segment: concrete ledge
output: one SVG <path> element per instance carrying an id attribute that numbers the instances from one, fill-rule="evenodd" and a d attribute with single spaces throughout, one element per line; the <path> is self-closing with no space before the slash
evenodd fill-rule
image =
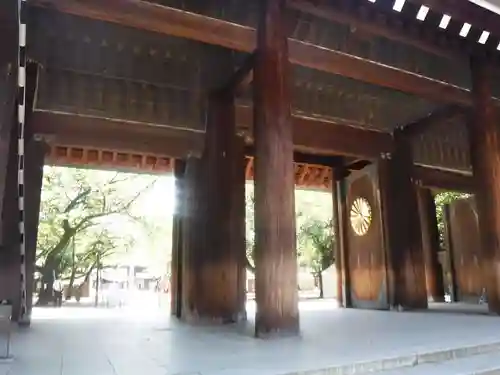
<path id="1" fill-rule="evenodd" d="M 5 364 L 9 364 L 13 362 L 15 357 L 11 356 L 6 358 L 5 357 L 1 357 L 0 360 L 0 365 Z"/>
<path id="2" fill-rule="evenodd" d="M 454 348 L 424 353 L 420 353 L 364 362 L 359 362 L 351 364 L 336 366 L 320 369 L 290 372 L 282 375 L 347 375 L 362 374 L 414 367 L 423 364 L 444 362 L 488 353 L 499 352 L 500 357 L 500 342 L 496 342 L 466 347 Z M 475 375 L 488 375 L 499 374 L 498 369 L 492 369 Z"/>

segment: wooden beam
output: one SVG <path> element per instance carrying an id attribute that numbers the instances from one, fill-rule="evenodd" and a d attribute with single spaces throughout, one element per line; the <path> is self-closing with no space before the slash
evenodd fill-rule
<path id="1" fill-rule="evenodd" d="M 365 1 L 361 2 L 352 1 L 346 6 L 345 2 L 340 2 L 320 0 L 288 0 L 289 7 L 325 20 L 348 25 L 352 28 L 374 35 L 380 36 L 393 41 L 409 45 L 433 54 L 451 59 L 459 57 L 466 57 L 468 53 L 459 51 L 450 45 L 444 46 L 439 43 L 439 38 L 444 36 L 445 31 L 431 25 L 426 25 L 415 19 L 416 13 L 411 20 L 403 14 L 392 11 L 388 12 L 383 11 L 375 4 L 369 4 Z M 379 21 L 383 17 L 384 21 Z M 457 34 L 456 39 L 460 38 Z"/>
<path id="2" fill-rule="evenodd" d="M 319 155 L 303 153 L 304 152 L 294 151 L 293 159 L 295 163 L 317 165 L 321 166 L 334 167 L 340 167 L 342 164 L 342 157 L 336 156 Z M 245 155 L 248 157 L 255 157 L 255 149 L 254 145 L 245 145 Z"/>
<path id="3" fill-rule="evenodd" d="M 256 32 L 252 28 L 172 8 L 137 0 L 88 0 L 84 2 L 76 0 L 32 0 L 29 5 L 52 8 L 61 12 L 150 31 L 194 40 L 205 43 L 212 44 L 240 51 L 251 52 L 255 50 Z M 292 63 L 313 69 L 343 76 L 422 97 L 427 99 L 464 105 L 471 105 L 470 92 L 465 89 L 443 82 L 348 54 L 324 48 L 311 44 L 291 39 L 289 43 L 289 58 Z"/>
<path id="4" fill-rule="evenodd" d="M 349 170 L 360 170 L 371 164 L 371 162 L 370 161 L 361 159 L 362 160 L 356 160 L 350 163 L 346 164 L 345 168 Z"/>
<path id="5" fill-rule="evenodd" d="M 33 131 L 38 134 L 47 137 L 49 141 L 59 145 L 99 148 L 124 152 L 134 152 L 152 154 L 171 157 L 184 157 L 191 152 L 198 156 L 203 148 L 203 133 L 175 129 L 94 117 L 80 116 L 72 114 L 66 114 L 36 111 L 33 115 Z M 316 164 L 324 164 L 323 161 L 330 163 L 333 157 L 340 155 L 347 155 L 359 158 L 372 159 L 379 157 L 381 153 L 391 152 L 392 146 L 392 138 L 390 134 L 357 128 L 313 118 L 293 116 L 293 133 L 297 162 Z M 239 106 L 235 109 L 238 126 L 249 129 L 253 120 L 252 108 Z M 116 137 L 119 132 L 122 136 Z"/>
<path id="6" fill-rule="evenodd" d="M 401 127 L 401 130 L 408 136 L 414 137 L 422 134 L 427 132 L 431 128 L 436 125 L 440 124 L 466 111 L 463 107 L 455 105 L 448 105 L 444 106 L 417 120 Z"/>
<path id="7" fill-rule="evenodd" d="M 239 68 L 239 69 L 235 71 L 229 79 L 227 83 L 221 88 L 222 91 L 226 91 L 231 93 L 235 93 L 241 92 L 245 88 L 252 82 L 253 78 L 253 70 L 255 62 L 255 52 L 247 57 Z"/>
<path id="8" fill-rule="evenodd" d="M 194 132 L 121 121 L 114 121 L 110 119 L 55 113 L 35 111 L 32 116 L 33 133 L 46 137 L 49 142 L 71 146 L 101 148 L 126 152 L 152 154 L 171 157 L 184 157 L 189 154 L 199 154 L 203 147 L 203 133 Z"/>
<path id="9" fill-rule="evenodd" d="M 475 193 L 475 185 L 474 178 L 470 175 L 427 167 L 421 166 L 414 166 L 413 175 L 413 179 L 418 185 L 429 188 L 450 191 L 456 191 L 470 193 Z"/>
<path id="10" fill-rule="evenodd" d="M 340 155 L 353 156 L 358 158 L 375 159 L 379 157 L 381 153 L 386 153 L 391 152 L 393 144 L 391 134 L 385 133 L 358 128 L 325 120 L 324 119 L 294 115 L 292 119 L 294 144 L 295 150 L 307 154 L 330 155 Z M 240 128 L 251 129 L 251 124 L 253 120 L 252 107 L 238 106 L 236 109 L 236 115 L 237 123 Z"/>

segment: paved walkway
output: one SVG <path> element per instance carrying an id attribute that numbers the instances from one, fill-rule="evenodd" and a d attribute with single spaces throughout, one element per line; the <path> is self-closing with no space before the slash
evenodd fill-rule
<path id="1" fill-rule="evenodd" d="M 139 311 L 128 310 L 83 308 L 39 309 L 35 311 L 31 329 L 15 333 L 12 350 L 16 359 L 11 363 L 0 364 L 0 375 L 178 375 L 277 375 L 299 370 L 309 370 L 356 362 L 374 360 L 455 347 L 468 346 L 500 341 L 500 318 L 487 316 L 436 313 L 382 312 L 336 309 L 331 301 L 308 301 L 301 303 L 302 337 L 263 341 L 251 337 L 251 324 L 238 327 L 192 327 L 180 324 L 156 313 L 144 313 L 138 318 Z M 251 316 L 252 305 L 248 309 Z"/>

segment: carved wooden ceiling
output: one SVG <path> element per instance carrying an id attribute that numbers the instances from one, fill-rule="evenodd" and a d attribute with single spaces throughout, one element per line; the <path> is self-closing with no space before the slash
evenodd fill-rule
<path id="1" fill-rule="evenodd" d="M 80 166 L 85 166 L 91 168 L 121 170 L 132 171 L 144 173 L 173 173 L 174 159 L 167 156 L 162 157 L 154 154 L 121 152 L 99 148 L 83 147 L 73 147 L 62 145 L 52 144 L 46 159 L 47 164 L 73 167 Z M 295 175 L 296 186 L 300 188 L 306 188 L 326 190 L 331 188 L 332 174 L 332 169 L 326 166 L 307 163 L 295 163 Z M 246 159 L 245 175 L 247 180 L 253 180 L 253 158 L 249 155 Z"/>
<path id="2" fill-rule="evenodd" d="M 107 169 L 131 171 L 142 173 L 156 173 L 161 174 L 172 173 L 175 162 L 174 158 L 152 154 L 133 152 L 127 152 L 88 147 L 74 147 L 63 145 L 52 144 L 46 160 L 47 164 L 74 167 L 86 167 L 100 169 Z M 474 191 L 474 183 L 472 178 L 468 175 L 439 171 L 431 168 L 415 167 L 413 175 L 416 184 L 434 189 L 457 190 L 470 193 Z M 297 188 L 315 189 L 329 191 L 332 183 L 332 168 L 311 160 L 305 160 L 301 162 L 295 162 L 295 184 Z M 247 181 L 252 180 L 254 176 L 253 163 L 253 157 L 245 156 L 245 176 Z M 366 161 L 355 161 L 349 165 L 349 170 L 357 170 L 366 165 Z"/>
<path id="3" fill-rule="evenodd" d="M 500 28 L 492 28 L 484 44 L 479 42 L 484 33 L 475 20 L 482 16 L 489 25 L 494 25 L 482 15 L 473 14 L 472 26 L 465 37 L 459 35 L 468 16 L 454 9 L 454 15 L 443 28 L 444 13 L 438 5 L 447 1 L 435 1 L 436 5 L 420 21 L 422 8 L 418 1 L 406 1 L 401 12 L 394 10 L 394 1 L 378 0 L 373 4 L 366 0 L 345 0 L 329 1 L 289 0 L 290 34 L 294 39 L 324 48 L 371 61 L 382 72 L 393 66 L 394 77 L 406 71 L 430 78 L 427 82 L 431 88 L 440 86 L 451 95 L 426 95 L 427 89 L 409 90 L 426 94 L 421 97 L 395 90 L 399 83 L 390 81 L 385 88 L 372 83 L 384 80 L 370 71 L 358 80 L 324 71 L 313 62 L 305 66 L 293 65 L 293 108 L 295 115 L 372 131 L 386 133 L 425 116 L 442 106 L 441 99 L 467 104 L 467 92 L 470 88 L 467 55 L 472 51 L 481 51 L 496 59 Z M 206 92 L 222 83 L 241 64 L 248 50 L 230 41 L 223 41 L 214 46 L 194 40 L 124 26 L 115 22 L 109 23 L 32 6 L 28 39 L 28 55 L 41 66 L 36 104 L 36 110 L 118 120 L 145 125 L 160 126 L 194 134 L 205 131 Z M 464 116 L 456 116 L 437 125 L 414 139 L 416 163 L 461 171 L 470 170 Z M 256 2 L 235 0 L 196 1 L 192 0 L 160 0 L 161 4 L 252 27 L 256 24 Z M 251 107 L 251 90 L 250 86 L 238 98 L 239 105 Z M 251 140 L 251 121 L 238 124 Z M 111 3 L 88 0 L 83 7 Z M 303 148 L 329 153 L 323 148 L 313 148 L 305 144 Z M 221 47 L 234 45 L 236 51 Z M 56 0 L 45 0 L 46 3 L 62 3 Z M 443 87 L 443 82 L 451 83 L 451 87 Z M 36 0 L 37 5 L 43 5 L 44 0 Z M 114 17 L 107 14 L 96 18 Z M 362 82 L 369 72 L 370 78 Z M 500 95 L 500 83 L 496 89 Z"/>

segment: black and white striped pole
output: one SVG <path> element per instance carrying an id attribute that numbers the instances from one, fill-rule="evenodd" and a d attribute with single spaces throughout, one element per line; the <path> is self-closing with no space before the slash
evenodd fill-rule
<path id="1" fill-rule="evenodd" d="M 20 310 L 19 323 L 29 323 L 29 318 L 27 310 L 26 261 L 25 232 L 24 195 L 25 191 L 24 184 L 25 154 L 25 118 L 26 110 L 25 106 L 26 92 L 26 32 L 27 10 L 27 4 L 26 0 L 18 0 L 19 41 L 18 60 L 18 91 L 17 95 L 18 111 L 18 134 L 18 189 L 20 248 Z"/>

